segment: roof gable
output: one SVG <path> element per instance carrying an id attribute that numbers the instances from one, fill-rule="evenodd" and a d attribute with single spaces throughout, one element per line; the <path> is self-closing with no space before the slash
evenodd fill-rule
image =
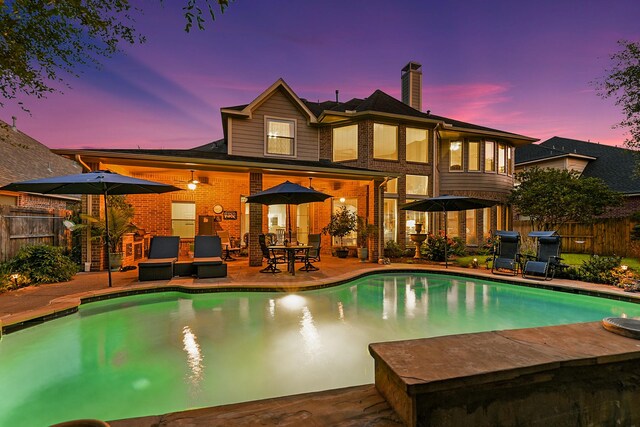
<path id="1" fill-rule="evenodd" d="M 240 115 L 251 118 L 253 111 L 261 105 L 279 90 L 283 91 L 284 93 L 301 112 L 306 115 L 310 123 L 317 123 L 317 119 L 315 114 L 308 107 L 293 91 L 281 77 L 251 102 L 246 105 L 222 108 L 223 113 L 234 115 Z"/>

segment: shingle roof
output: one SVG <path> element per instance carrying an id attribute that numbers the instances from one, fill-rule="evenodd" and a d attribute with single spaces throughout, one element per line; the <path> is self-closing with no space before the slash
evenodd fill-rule
<path id="1" fill-rule="evenodd" d="M 8 124 L 0 119 L 0 186 L 20 181 L 81 173 L 82 169 L 74 162 L 53 153 L 44 145 L 19 130 L 15 130 Z"/>
<path id="2" fill-rule="evenodd" d="M 632 150 L 601 144 L 560 137 L 556 136 L 537 145 L 532 145 L 516 148 L 515 164 L 562 155 L 579 155 L 592 157 L 596 160 L 590 160 L 584 170 L 582 175 L 586 177 L 596 177 L 602 179 L 611 189 L 624 193 L 640 193 L 640 177 L 635 173 L 637 161 L 640 161 L 638 153 Z"/>
<path id="3" fill-rule="evenodd" d="M 312 112 L 318 116 L 324 111 L 353 111 L 360 112 L 369 111 L 394 114 L 445 122 L 451 124 L 456 127 L 474 130 L 478 130 L 503 133 L 521 137 L 522 135 L 477 125 L 445 117 L 419 111 L 380 90 L 376 90 L 375 92 L 365 99 L 354 98 L 343 103 L 331 101 L 317 102 L 312 102 L 303 99 L 303 101 Z"/>

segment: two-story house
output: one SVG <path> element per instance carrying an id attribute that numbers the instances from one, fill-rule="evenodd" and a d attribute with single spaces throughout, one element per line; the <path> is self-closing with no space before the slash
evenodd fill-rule
<path id="1" fill-rule="evenodd" d="M 438 215 L 402 211 L 398 208 L 406 202 L 443 194 L 469 195 L 503 202 L 513 186 L 514 148 L 537 141 L 529 137 L 475 125 L 421 111 L 422 75 L 420 64 L 411 62 L 401 70 L 402 102 L 377 89 L 368 98 L 339 101 L 337 90 L 335 101 L 313 102 L 299 97 L 281 78 L 249 103 L 220 109 L 224 133 L 223 139 L 188 150 L 56 150 L 60 154 L 80 159 L 90 168 L 105 168 L 147 179 L 166 182 L 193 190 L 155 196 L 139 195 L 128 197 L 135 207 L 137 224 L 155 234 L 179 234 L 186 242 L 196 234 L 206 234 L 221 229 L 229 230 L 232 236 L 255 236 L 264 232 L 282 232 L 285 227 L 285 206 L 246 205 L 246 196 L 288 180 L 320 190 L 333 196 L 329 201 L 294 207 L 291 219 L 299 240 L 303 241 L 309 233 L 320 232 L 335 209 L 343 205 L 377 225 L 380 232 L 370 243 L 371 260 L 377 260 L 379 239 L 394 240 L 404 246 L 418 221 L 434 231 L 445 226 Z M 509 228 L 509 208 L 502 203 L 493 208 L 450 214 L 446 226 L 450 236 L 460 236 L 471 246 L 478 245 L 491 230 Z M 250 265 L 261 265 L 261 255 L 256 238 L 249 238 Z M 330 249 L 332 242 L 325 235 L 322 247 Z"/>

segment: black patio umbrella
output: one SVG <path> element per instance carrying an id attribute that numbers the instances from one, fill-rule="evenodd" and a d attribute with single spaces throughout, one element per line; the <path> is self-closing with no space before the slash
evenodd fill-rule
<path id="1" fill-rule="evenodd" d="M 447 241 L 447 211 L 460 211 L 474 209 L 479 209 L 493 206 L 499 202 L 463 196 L 447 195 L 439 196 L 412 202 L 401 207 L 402 210 L 406 210 L 426 212 L 443 212 L 445 225 L 444 229 L 445 233 L 445 242 Z M 448 268 L 447 244 L 445 244 L 445 268 Z"/>
<path id="2" fill-rule="evenodd" d="M 12 183 L 0 188 L 0 190 L 49 194 L 91 194 L 104 196 L 105 220 L 105 227 L 109 230 L 107 195 L 113 195 L 163 193 L 182 190 L 171 185 L 144 180 L 122 175 L 105 170 L 86 173 L 61 176 Z M 109 233 L 107 232 L 105 240 L 105 246 L 109 257 L 110 249 Z M 111 271 L 108 266 L 109 287 L 112 287 Z"/>
<path id="3" fill-rule="evenodd" d="M 289 205 L 296 205 L 315 202 L 321 202 L 332 196 L 315 190 L 309 187 L 305 187 L 291 182 L 287 180 L 285 182 L 247 197 L 247 203 L 257 203 L 265 205 L 272 205 L 283 204 L 287 205 L 287 223 L 289 238 L 291 242 L 291 230 L 289 210 Z"/>

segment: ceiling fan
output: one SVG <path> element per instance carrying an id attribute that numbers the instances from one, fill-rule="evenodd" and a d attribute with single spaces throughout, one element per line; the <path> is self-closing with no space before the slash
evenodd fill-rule
<path id="1" fill-rule="evenodd" d="M 195 170 L 191 170 L 191 176 L 189 180 L 187 181 L 183 181 L 177 180 L 174 182 L 185 183 L 186 183 L 189 190 L 196 190 L 198 185 L 201 184 L 208 184 L 207 179 L 205 178 L 203 183 L 202 177 L 200 180 L 196 178 L 194 174 Z"/>

